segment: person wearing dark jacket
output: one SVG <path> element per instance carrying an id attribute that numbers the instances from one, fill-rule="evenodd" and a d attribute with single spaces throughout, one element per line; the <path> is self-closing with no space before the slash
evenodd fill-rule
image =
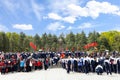
<path id="1" fill-rule="evenodd" d="M 108 58 L 104 61 L 105 67 L 105 69 L 108 76 L 109 72 L 111 76 L 112 75 L 110 63 L 109 59 Z"/>
<path id="2" fill-rule="evenodd" d="M 30 72 L 31 70 L 30 64 L 30 60 L 28 59 L 27 58 L 26 65 L 26 72 Z"/>
<path id="3" fill-rule="evenodd" d="M 74 60 L 74 72 L 77 72 L 78 70 L 78 64 L 77 60 Z"/>
<path id="4" fill-rule="evenodd" d="M 67 73 L 70 73 L 71 67 L 71 60 L 68 60 L 67 65 Z"/>
<path id="5" fill-rule="evenodd" d="M 85 72 L 87 75 L 89 72 L 89 64 L 87 60 L 85 60 L 85 66 L 84 64 Z"/>
<path id="6" fill-rule="evenodd" d="M 98 75 L 100 74 L 101 76 L 103 72 L 103 67 L 101 65 L 97 65 L 97 68 L 96 66 L 95 70 Z"/>
<path id="7" fill-rule="evenodd" d="M 117 71 L 120 75 L 120 59 L 118 59 L 117 62 Z"/>
<path id="8" fill-rule="evenodd" d="M 44 62 L 44 69 L 47 70 L 48 66 L 48 61 L 45 57 Z"/>

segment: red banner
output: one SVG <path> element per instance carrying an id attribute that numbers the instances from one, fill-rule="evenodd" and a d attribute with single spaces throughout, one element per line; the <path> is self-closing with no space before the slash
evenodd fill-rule
<path id="1" fill-rule="evenodd" d="M 92 48 L 93 47 L 96 47 L 98 45 L 97 42 L 94 42 L 90 44 Z"/>
<path id="2" fill-rule="evenodd" d="M 94 43 L 90 43 L 84 46 L 85 49 L 89 49 L 90 47 L 94 47 L 98 46 L 98 43 L 96 42 L 92 42 Z"/>

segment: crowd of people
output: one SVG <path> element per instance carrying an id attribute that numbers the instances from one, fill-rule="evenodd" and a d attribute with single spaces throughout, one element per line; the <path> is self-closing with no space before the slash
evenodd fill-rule
<path id="1" fill-rule="evenodd" d="M 62 59 L 62 67 L 67 70 L 67 73 L 70 73 L 70 71 L 75 72 L 79 72 L 88 74 L 90 72 L 96 73 L 95 72 L 99 75 L 102 75 L 103 72 L 106 72 L 107 74 L 108 76 L 108 74 L 112 75 L 113 71 L 115 73 L 119 73 L 120 75 L 120 58 L 119 56 L 115 56 L 115 54 L 111 55 L 107 55 L 107 54 L 103 56 L 98 55 L 100 56 L 97 55 L 95 56 L 88 55 L 77 57 L 72 56 L 74 57 L 69 56 L 67 59 Z"/>
<path id="2" fill-rule="evenodd" d="M 9 73 L 12 72 L 12 73 L 15 72 L 30 72 L 36 70 L 40 70 L 44 68 L 46 70 L 47 70 L 49 66 L 55 63 L 57 64 L 58 59 L 55 57 L 53 53 L 48 56 L 48 54 L 44 52 L 45 53 L 41 52 L 43 53 L 39 52 L 33 53 L 24 52 L 22 53 L 0 53 L 0 70 L 1 74 Z"/>
<path id="3" fill-rule="evenodd" d="M 101 55 L 96 53 L 89 55 L 88 53 L 82 52 L 69 52 L 71 51 L 63 52 L 45 52 L 41 51 L 43 52 L 37 52 L 29 53 L 31 52 L 14 53 L 5 53 L 1 52 L 0 55 L 0 70 L 1 74 L 11 73 L 16 72 L 29 72 L 37 70 L 45 69 L 46 70 L 51 66 L 56 65 L 57 67 L 59 62 L 60 63 L 62 68 L 66 69 L 67 73 L 70 73 L 70 71 L 75 72 L 85 73 L 88 74 L 90 72 L 95 73 L 95 71 L 98 75 L 102 75 L 103 72 L 107 72 L 105 73 L 112 75 L 113 72 L 117 74 L 118 72 L 120 75 L 120 58 L 114 51 L 114 53 L 110 55 L 105 53 Z"/>

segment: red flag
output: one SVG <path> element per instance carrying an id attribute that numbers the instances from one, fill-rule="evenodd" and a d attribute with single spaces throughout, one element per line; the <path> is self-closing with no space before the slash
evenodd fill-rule
<path id="1" fill-rule="evenodd" d="M 91 47 L 96 47 L 98 45 L 97 42 L 93 42 L 92 44 L 91 42 Z"/>
<path id="2" fill-rule="evenodd" d="M 88 49 L 90 47 L 88 43 L 87 45 L 84 46 L 85 49 Z"/>
<path id="3" fill-rule="evenodd" d="M 31 42 L 28 44 L 32 47 L 30 48 L 33 48 L 35 52 L 37 48 L 35 44 Z"/>
<path id="4" fill-rule="evenodd" d="M 90 46 L 93 47 L 94 47 L 94 43 L 90 43 Z"/>
<path id="5" fill-rule="evenodd" d="M 99 44 L 96 42 L 92 42 L 94 43 L 90 43 L 84 46 L 85 49 L 87 49 L 91 47 L 95 47 Z"/>
<path id="6" fill-rule="evenodd" d="M 98 44 L 97 42 L 94 42 L 94 47 L 99 45 Z"/>

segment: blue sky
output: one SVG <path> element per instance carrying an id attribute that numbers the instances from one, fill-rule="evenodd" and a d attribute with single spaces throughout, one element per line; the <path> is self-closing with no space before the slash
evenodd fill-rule
<path id="1" fill-rule="evenodd" d="M 111 30 L 115 30 L 120 31 L 120 0 L 0 0 L 0 31 L 11 32 L 16 32 L 18 33 L 23 32 L 27 34 L 28 35 L 35 35 L 36 33 L 40 35 L 46 32 L 47 33 L 55 34 L 58 35 L 62 33 L 66 34 L 72 31 L 72 32 L 77 33 L 83 31 L 81 30 L 85 31 L 86 34 L 95 30 L 98 32 L 102 32 Z"/>

